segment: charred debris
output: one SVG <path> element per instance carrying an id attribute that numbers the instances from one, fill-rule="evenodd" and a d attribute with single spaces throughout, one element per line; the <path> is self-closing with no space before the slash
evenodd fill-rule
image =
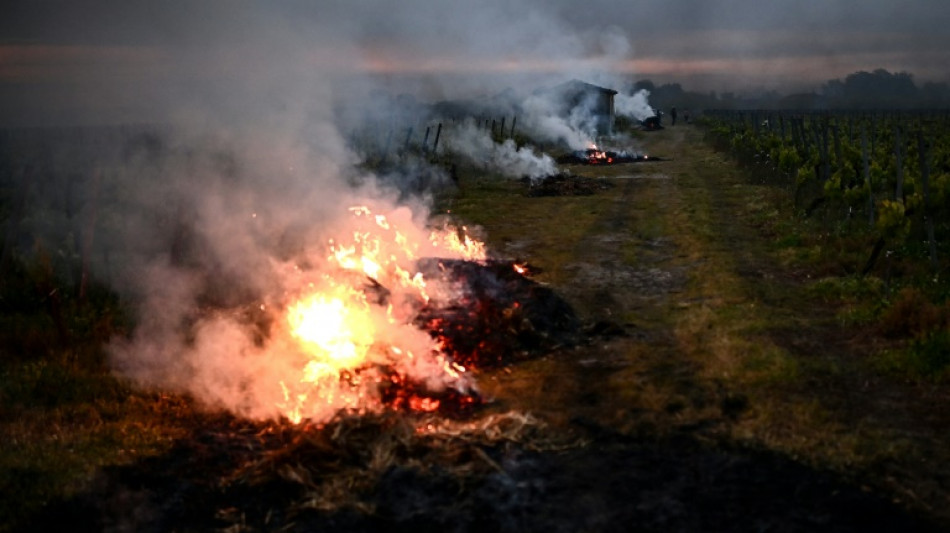
<path id="1" fill-rule="evenodd" d="M 599 191 L 610 189 L 614 185 L 605 178 L 590 178 L 567 173 L 559 173 L 539 179 L 522 178 L 521 182 L 525 187 L 527 196 L 532 197 L 557 196 L 587 196 L 595 194 Z"/>

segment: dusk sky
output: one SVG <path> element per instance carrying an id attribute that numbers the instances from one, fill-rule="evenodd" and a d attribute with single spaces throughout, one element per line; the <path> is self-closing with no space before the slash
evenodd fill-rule
<path id="1" fill-rule="evenodd" d="M 278 95 L 282 105 L 304 95 L 332 93 L 341 98 L 340 80 L 371 79 L 360 87 L 393 85 L 419 92 L 420 97 L 468 97 L 512 86 L 526 91 L 548 81 L 578 77 L 617 88 L 641 79 L 682 83 L 686 89 L 749 93 L 769 88 L 784 93 L 819 88 L 823 82 L 861 70 L 909 71 L 917 82 L 950 82 L 948 63 L 950 3 L 943 0 L 792 0 L 494 1 L 224 1 L 7 1 L 0 9 L 0 125 L 16 125 L 160 120 L 207 105 L 225 111 Z"/>

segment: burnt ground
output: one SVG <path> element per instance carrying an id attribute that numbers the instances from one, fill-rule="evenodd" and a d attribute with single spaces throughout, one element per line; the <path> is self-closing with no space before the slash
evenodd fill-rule
<path id="1" fill-rule="evenodd" d="M 924 531 L 930 529 L 884 499 L 773 453 L 722 448 L 699 440 L 687 430 L 663 437 L 622 433 L 585 419 L 573 420 L 579 440 L 538 448 L 539 435 L 504 438 L 423 438 L 402 433 L 405 421 L 387 417 L 335 423 L 322 430 L 266 427 L 233 420 L 215 420 L 163 456 L 104 471 L 86 492 L 67 502 L 54 505 L 30 530 L 54 530 L 68 523 L 72 531 L 383 531 L 886 531 Z M 378 465 L 374 454 L 387 442 L 388 465 Z"/>
<path id="2" fill-rule="evenodd" d="M 715 302 L 717 295 L 692 291 L 698 273 L 721 256 L 688 251 L 683 233 L 718 234 L 711 245 L 743 251 L 729 255 L 737 278 L 761 304 L 783 309 L 796 303 L 773 301 L 764 279 L 794 284 L 802 281 L 755 255 L 756 232 L 737 227 L 730 201 L 713 180 L 688 179 L 711 153 L 689 149 L 700 135 L 686 127 L 665 129 L 652 141 L 670 161 L 636 170 L 611 170 L 609 191 L 598 191 L 602 205 L 584 237 L 567 244 L 571 256 L 545 273 L 585 325 L 583 337 L 572 345 L 550 346 L 478 377 L 487 403 L 464 413 L 343 416 L 322 427 L 250 422 L 215 413 L 200 414 L 190 433 L 165 454 L 102 470 L 71 500 L 51 503 L 29 530 L 55 529 L 65 524 L 78 531 L 769 531 L 938 531 L 948 529 L 947 516 L 932 511 L 940 495 L 914 506 L 886 486 L 769 445 L 767 438 L 736 438 L 759 407 L 756 395 L 723 379 L 711 378 L 695 347 L 713 339 L 680 324 L 685 313 Z M 755 333 L 803 357 L 831 345 L 849 353 L 856 347 L 838 330 L 822 321 L 804 334 L 793 326 Z M 687 227 L 655 214 L 690 211 L 683 201 L 687 185 L 708 196 L 715 212 L 714 227 Z M 849 389 L 830 398 L 835 416 L 855 416 L 862 404 L 848 376 L 833 383 Z M 527 240 L 508 243 L 517 254 L 545 267 L 545 249 Z M 807 384 L 783 385 L 791 397 L 808 395 Z M 895 416 L 880 407 L 879 416 Z"/>

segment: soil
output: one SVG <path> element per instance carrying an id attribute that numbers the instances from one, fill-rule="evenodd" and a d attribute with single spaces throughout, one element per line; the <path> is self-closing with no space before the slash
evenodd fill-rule
<path id="1" fill-rule="evenodd" d="M 487 403 L 474 412 L 427 415 L 396 413 L 367 417 L 345 416 L 320 428 L 254 423 L 212 413 L 168 454 L 99 472 L 95 482 L 71 500 L 52 503 L 33 529 L 67 523 L 73 530 L 108 531 L 557 531 L 940 531 L 949 525 L 939 514 L 931 515 L 857 479 L 766 448 L 721 437 L 750 409 L 748 397 L 701 376 L 697 363 L 684 356 L 668 318 L 671 309 L 698 304 L 681 297 L 699 259 L 685 255 L 677 246 L 677 228 L 660 225 L 647 230 L 639 223 L 647 210 L 676 209 L 678 177 L 701 163 L 691 145 L 701 138 L 691 125 L 650 132 L 646 143 L 667 159 L 640 172 L 617 170 L 610 176 L 609 205 L 570 263 L 560 267 L 569 282 L 556 288 L 584 324 L 585 339 L 573 346 L 553 347 L 478 377 Z M 716 230 L 738 249 L 756 234 L 732 227 L 730 206 L 711 181 L 705 185 L 721 213 Z M 768 333 L 791 351 L 806 353 L 836 335 L 816 330 L 813 338 L 780 329 Z M 738 272 L 751 280 L 788 275 L 752 256 L 737 259 Z M 520 255 L 543 261 L 543 252 L 515 242 Z"/>
<path id="2" fill-rule="evenodd" d="M 769 452 L 731 449 L 706 443 L 688 429 L 662 438 L 622 433 L 580 417 L 571 422 L 582 439 L 562 449 L 541 449 L 516 439 L 491 443 L 483 441 L 415 443 L 395 451 L 396 459 L 378 471 L 362 450 L 374 450 L 382 436 L 390 435 L 399 422 L 373 418 L 361 421 L 355 431 L 372 434 L 336 439 L 323 436 L 346 425 L 344 432 L 355 430 L 344 422 L 318 430 L 276 429 L 234 420 L 215 420 L 164 456 L 103 471 L 88 490 L 68 502 L 57 503 L 31 526 L 31 531 L 51 530 L 68 523 L 72 531 L 437 531 L 921 531 L 938 530 L 887 501 L 827 474 Z M 348 481 L 336 493 L 315 488 L 335 475 Z"/>

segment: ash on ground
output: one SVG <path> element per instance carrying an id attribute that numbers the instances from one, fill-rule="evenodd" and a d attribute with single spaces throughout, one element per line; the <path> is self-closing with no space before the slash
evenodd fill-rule
<path id="1" fill-rule="evenodd" d="M 605 178 L 591 178 L 578 176 L 566 173 L 555 174 L 538 179 L 523 178 L 522 182 L 527 188 L 526 195 L 530 197 L 553 196 L 583 196 L 592 195 L 600 191 L 609 189 L 614 186 Z"/>
<path id="2" fill-rule="evenodd" d="M 715 446 L 684 433 L 664 437 L 624 435 L 586 420 L 576 420 L 571 431 L 552 432 L 530 415 L 510 412 L 457 421 L 395 413 L 365 417 L 345 415 L 322 427 L 251 423 L 222 416 L 208 419 L 164 455 L 101 471 L 95 483 L 69 501 L 53 503 L 30 529 L 35 531 L 70 524 L 73 531 L 296 531 L 443 531 L 564 532 L 587 531 L 753 531 L 803 532 L 926 531 L 936 530 L 890 502 L 834 476 L 767 451 L 733 450 Z"/>

